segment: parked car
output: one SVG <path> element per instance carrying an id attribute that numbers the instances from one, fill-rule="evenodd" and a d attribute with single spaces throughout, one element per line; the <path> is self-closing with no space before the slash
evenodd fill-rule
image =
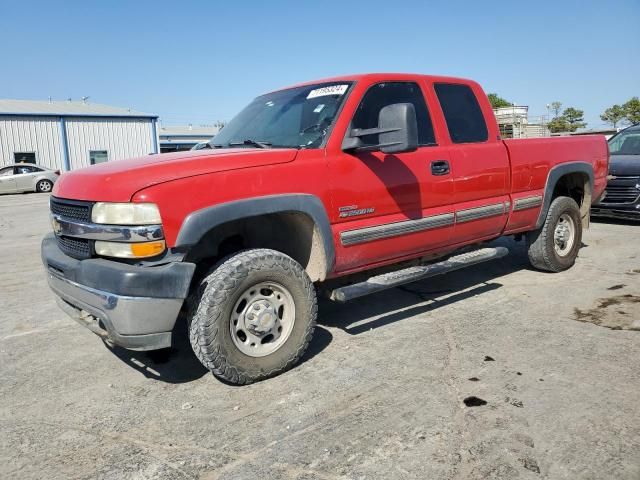
<path id="1" fill-rule="evenodd" d="M 608 141 L 611 157 L 609 169 L 610 177 L 603 197 L 592 207 L 592 215 L 600 217 L 607 217 L 636 220 L 640 220 L 640 123 L 620 131 Z"/>
<path id="2" fill-rule="evenodd" d="M 0 193 L 42 192 L 47 193 L 52 191 L 53 187 L 60 175 L 60 171 L 55 171 L 39 165 L 21 163 L 0 167 Z"/>
<path id="3" fill-rule="evenodd" d="M 186 310 L 190 343 L 198 359 L 217 376 L 236 384 L 250 383 L 282 372 L 299 362 L 313 335 L 317 314 L 316 291 L 324 292 L 337 303 L 505 256 L 507 248 L 480 245 L 503 235 L 526 236 L 530 263 L 541 271 L 560 272 L 573 266 L 581 246 L 582 228 L 588 226 L 591 203 L 604 191 L 608 169 L 608 149 L 604 136 L 589 136 L 502 140 L 490 103 L 478 83 L 458 78 L 402 74 L 370 74 L 342 77 L 303 84 L 259 96 L 210 141 L 211 149 L 164 154 L 103 164 L 65 174 L 56 185 L 50 202 L 53 230 L 42 242 L 42 256 L 50 286 L 67 314 L 108 341 L 129 349 L 148 350 L 169 347 L 179 311 Z"/>
<path id="4" fill-rule="evenodd" d="M 198 142 L 193 147 L 192 146 L 190 150 L 194 151 L 197 150 L 210 149 L 211 147 L 209 143 L 210 142 Z"/>

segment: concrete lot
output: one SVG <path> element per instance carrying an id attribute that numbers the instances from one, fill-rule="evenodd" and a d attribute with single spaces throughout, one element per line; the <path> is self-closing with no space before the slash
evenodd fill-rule
<path id="1" fill-rule="evenodd" d="M 640 225 L 594 223 L 575 267 L 566 273 L 551 275 L 528 270 L 523 244 L 501 240 L 514 251 L 505 259 L 354 302 L 345 306 L 321 303 L 319 328 L 305 362 L 284 375 L 249 387 L 226 386 L 204 371 L 184 342 L 168 357 L 109 349 L 95 336 L 59 312 L 46 285 L 39 255 L 40 239 L 49 229 L 46 195 L 0 195 L 0 478 L 73 478 L 334 479 L 515 479 L 640 479 L 640 331 L 606 329 L 601 323 L 627 328 L 640 318 Z M 487 404 L 468 408 L 463 401 L 474 395 Z"/>

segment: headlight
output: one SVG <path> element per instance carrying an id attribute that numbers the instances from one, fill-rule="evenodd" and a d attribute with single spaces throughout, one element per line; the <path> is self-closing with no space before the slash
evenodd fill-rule
<path id="1" fill-rule="evenodd" d="M 114 203 L 98 202 L 93 205 L 91 217 L 93 222 L 100 224 L 123 225 L 145 225 L 160 224 L 161 220 L 160 213 L 157 205 L 150 203 Z"/>
<path id="2" fill-rule="evenodd" d="M 96 254 L 103 256 L 122 258 L 143 258 L 156 256 L 164 252 L 166 245 L 164 240 L 157 241 L 136 243 L 127 243 L 100 241 L 96 241 L 94 246 Z"/>

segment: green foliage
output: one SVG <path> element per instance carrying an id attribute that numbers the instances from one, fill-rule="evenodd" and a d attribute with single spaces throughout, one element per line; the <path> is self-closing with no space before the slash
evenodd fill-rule
<path id="1" fill-rule="evenodd" d="M 489 93 L 487 96 L 493 109 L 512 106 L 512 104 L 505 99 L 499 96 L 498 94 L 494 93 Z"/>
<path id="2" fill-rule="evenodd" d="M 559 117 L 562 106 L 562 103 L 558 101 L 554 101 L 553 103 L 552 101 L 549 107 L 554 113 L 554 119 Z"/>
<path id="3" fill-rule="evenodd" d="M 616 104 L 606 109 L 600 116 L 602 120 L 611 124 L 615 129 L 619 123 L 629 123 L 631 124 L 640 123 L 640 99 L 637 97 L 633 97 L 622 105 Z"/>
<path id="4" fill-rule="evenodd" d="M 616 104 L 605 110 L 600 116 L 601 119 L 606 122 L 611 124 L 613 128 L 616 128 L 618 124 L 625 119 L 626 112 L 624 107 Z"/>
<path id="5" fill-rule="evenodd" d="M 571 107 L 566 108 L 561 115 L 559 114 L 562 104 L 559 102 L 553 102 L 549 107 L 554 111 L 555 116 L 547 125 L 551 132 L 573 132 L 580 128 L 587 126 L 584 120 L 584 111 Z"/>
<path id="6" fill-rule="evenodd" d="M 633 97 L 622 106 L 625 112 L 625 119 L 629 122 L 633 124 L 640 122 L 640 99 L 637 97 Z"/>
<path id="7" fill-rule="evenodd" d="M 584 111 L 571 107 L 567 107 L 569 108 L 565 109 L 562 116 L 566 119 L 569 125 L 569 131 L 573 132 L 580 128 L 584 128 L 586 126 L 586 122 L 584 122 Z"/>
<path id="8" fill-rule="evenodd" d="M 552 133 L 560 132 L 564 132 L 569 131 L 569 125 L 565 118 L 561 116 L 554 118 L 546 125 Z"/>

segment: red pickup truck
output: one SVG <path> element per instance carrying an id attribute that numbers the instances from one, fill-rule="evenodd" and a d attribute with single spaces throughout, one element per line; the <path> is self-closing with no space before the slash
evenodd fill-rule
<path id="1" fill-rule="evenodd" d="M 42 242 L 42 256 L 50 285 L 64 310 L 104 339 L 129 349 L 146 350 L 169 347 L 179 312 L 185 311 L 191 344 L 199 360 L 216 375 L 232 383 L 245 384 L 274 375 L 292 367 L 303 354 L 311 338 L 317 317 L 316 290 L 326 291 L 332 300 L 343 301 L 500 257 L 507 249 L 482 247 L 482 243 L 507 234 L 526 238 L 532 266 L 552 273 L 572 267 L 581 245 L 582 229 L 588 226 L 590 207 L 604 191 L 610 154 L 604 136 L 502 140 L 486 94 L 476 82 L 457 78 L 404 74 L 368 74 L 333 78 L 285 88 L 256 98 L 211 140 L 208 149 L 157 155 L 102 164 L 61 175 L 50 201 L 53 230 Z"/>

